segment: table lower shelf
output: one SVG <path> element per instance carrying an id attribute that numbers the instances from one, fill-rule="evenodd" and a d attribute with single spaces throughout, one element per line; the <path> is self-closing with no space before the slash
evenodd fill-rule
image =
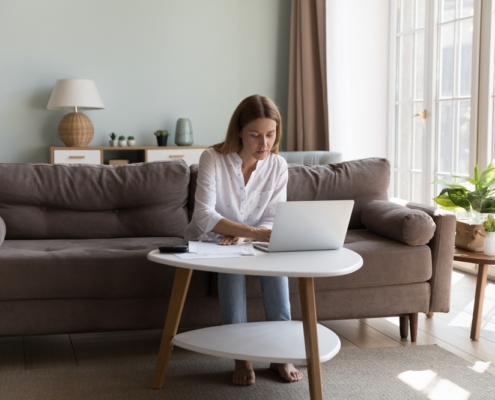
<path id="1" fill-rule="evenodd" d="M 269 321 L 252 323 L 225 325 L 212 327 L 181 333 L 172 338 L 172 344 L 182 348 L 201 353 L 224 358 L 268 362 L 303 364 L 307 362 L 304 338 L 303 325 L 301 321 Z M 341 345 L 338 336 L 326 327 L 318 324 L 317 328 L 320 362 L 328 361 L 339 352 Z"/>

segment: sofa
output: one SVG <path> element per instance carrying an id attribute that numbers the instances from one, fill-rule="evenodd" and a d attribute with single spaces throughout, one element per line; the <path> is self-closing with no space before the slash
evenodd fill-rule
<path id="1" fill-rule="evenodd" d="M 0 336 L 151 329 L 163 328 L 176 268 L 147 261 L 147 253 L 164 244 L 179 244 L 193 210 L 198 165 L 188 167 L 182 160 L 113 166 L 101 165 L 0 164 L 0 303 Z M 411 339 L 415 340 L 418 312 L 449 312 L 455 217 L 424 205 L 410 204 L 406 207 L 388 201 L 390 166 L 386 159 L 372 158 L 318 166 L 289 165 L 288 201 L 353 199 L 355 203 L 344 246 L 363 256 L 364 266 L 355 273 L 339 277 L 319 278 L 314 281 L 318 320 L 324 320 L 401 316 L 401 337 L 407 337 L 410 321 Z M 194 271 L 179 329 L 184 330 L 221 324 L 215 273 Z M 248 320 L 261 321 L 265 319 L 258 277 L 247 277 Z M 297 281 L 290 278 L 290 293 L 293 320 L 301 317 Z"/>

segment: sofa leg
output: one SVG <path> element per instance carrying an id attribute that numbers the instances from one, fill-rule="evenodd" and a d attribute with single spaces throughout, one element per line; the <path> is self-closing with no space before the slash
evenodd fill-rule
<path id="1" fill-rule="evenodd" d="M 432 318 L 434 316 L 434 312 L 427 312 L 426 315 L 427 318 Z"/>
<path id="2" fill-rule="evenodd" d="M 412 313 L 410 314 L 409 315 L 410 328 L 411 338 L 411 342 L 416 342 L 417 338 L 418 324 L 418 313 Z"/>
<path id="3" fill-rule="evenodd" d="M 407 338 L 409 329 L 409 316 L 407 315 L 403 316 L 400 316 L 400 334 L 401 338 Z"/>

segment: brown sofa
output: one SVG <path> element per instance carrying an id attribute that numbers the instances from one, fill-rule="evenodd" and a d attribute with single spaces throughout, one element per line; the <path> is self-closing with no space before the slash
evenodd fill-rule
<path id="1" fill-rule="evenodd" d="M 0 164 L 0 336 L 162 328 L 171 291 L 175 269 L 148 261 L 145 254 L 163 244 L 179 244 L 193 208 L 198 166 L 187 167 L 181 160 L 113 166 L 91 165 Z M 289 166 L 288 200 L 354 199 L 355 203 L 345 246 L 363 256 L 364 266 L 358 271 L 347 276 L 315 279 L 316 301 L 319 320 L 401 316 L 401 336 L 407 336 L 407 321 L 411 318 L 414 341 L 418 312 L 448 312 L 450 300 L 450 285 L 455 226 L 455 216 L 438 214 L 430 207 L 411 205 L 409 209 L 386 201 L 391 167 L 385 159 L 372 158 L 322 166 Z M 221 324 L 214 274 L 196 271 L 193 275 L 181 322 L 181 330 Z M 251 321 L 264 320 L 259 278 L 248 277 L 248 316 Z M 291 279 L 290 286 L 293 319 L 301 318 L 296 281 Z M 2 230 L 6 240 L 1 244 Z"/>

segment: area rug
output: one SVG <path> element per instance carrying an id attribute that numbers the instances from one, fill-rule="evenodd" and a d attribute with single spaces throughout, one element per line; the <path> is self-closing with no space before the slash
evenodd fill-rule
<path id="1" fill-rule="evenodd" d="M 263 363 L 255 363 L 256 384 L 248 387 L 238 387 L 231 384 L 232 360 L 209 357 L 195 359 L 175 360 L 171 362 L 163 389 L 155 390 L 150 388 L 155 365 L 151 363 L 141 363 L 5 372 L 0 373 L 0 400 L 60 400 L 64 399 L 139 400 L 163 399 L 172 400 L 235 400 L 239 399 L 294 400 L 310 399 L 306 368 L 300 367 L 306 378 L 296 383 L 285 383 Z M 477 372 L 470 363 L 434 345 L 371 349 L 343 350 L 333 359 L 322 365 L 324 399 L 449 399 L 495 399 L 495 375 L 488 372 Z"/>

